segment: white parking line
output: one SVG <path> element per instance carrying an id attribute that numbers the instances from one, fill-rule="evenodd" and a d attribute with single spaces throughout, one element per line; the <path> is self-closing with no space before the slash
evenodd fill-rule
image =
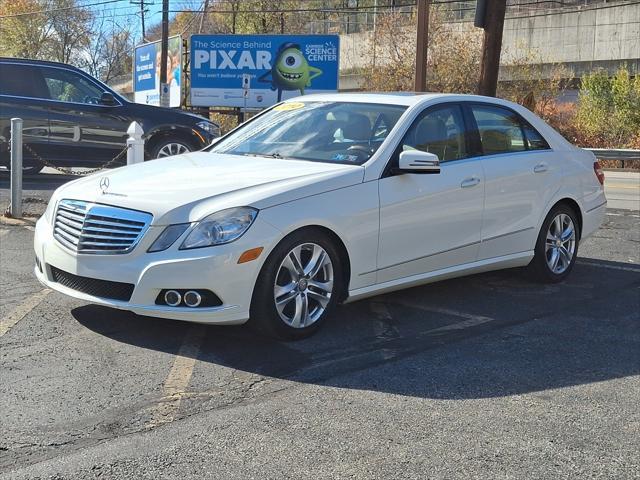
<path id="1" fill-rule="evenodd" d="M 152 428 L 167 423 L 172 422 L 190 381 L 200 348 L 206 332 L 205 327 L 197 325 L 190 327 L 177 354 L 172 367 L 163 385 L 163 399 L 153 409 L 150 422 L 147 424 L 147 428 Z"/>
<path id="2" fill-rule="evenodd" d="M 4 336 L 7 332 L 37 306 L 41 303 L 44 298 L 52 291 L 48 289 L 44 289 L 27 298 L 24 302 L 20 304 L 6 317 L 0 320 L 0 337 Z"/>
<path id="3" fill-rule="evenodd" d="M 465 319 L 465 321 L 456 323 L 451 325 L 431 330 L 427 333 L 438 331 L 442 329 L 461 329 L 493 321 L 493 318 L 479 315 L 476 315 L 447 308 L 435 307 L 427 305 L 422 305 L 414 302 L 400 299 L 402 300 L 394 300 L 394 302 L 408 307 L 422 310 L 461 318 Z"/>
<path id="4" fill-rule="evenodd" d="M 380 340 L 390 340 L 399 338 L 400 334 L 393 322 L 393 318 L 386 305 L 380 302 L 374 301 L 369 303 L 369 308 L 375 317 L 373 321 L 373 332 L 376 338 Z M 394 353 L 385 348 L 381 348 L 379 351 L 384 359 L 388 359 L 393 358 Z"/>
<path id="5" fill-rule="evenodd" d="M 578 264 L 590 266 L 598 268 L 603 268 L 615 270 L 635 272 L 640 273 L 640 265 L 634 268 L 630 266 L 629 267 L 616 265 L 610 265 L 592 262 L 580 260 L 576 260 Z"/>

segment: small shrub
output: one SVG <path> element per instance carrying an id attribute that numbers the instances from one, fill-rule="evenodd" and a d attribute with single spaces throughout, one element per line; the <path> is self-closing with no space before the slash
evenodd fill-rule
<path id="1" fill-rule="evenodd" d="M 618 70 L 614 76 L 610 78 L 605 71 L 599 70 L 587 75 L 582 78 L 576 118 L 576 127 L 582 132 L 583 138 L 591 143 L 585 146 L 608 148 L 632 148 L 640 143 L 640 76 L 632 79 L 628 69 L 624 67 Z"/>

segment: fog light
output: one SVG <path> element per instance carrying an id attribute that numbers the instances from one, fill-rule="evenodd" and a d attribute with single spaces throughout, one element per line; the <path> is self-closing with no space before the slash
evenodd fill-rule
<path id="1" fill-rule="evenodd" d="M 192 290 L 188 291 L 184 294 L 184 302 L 188 307 L 192 307 L 193 308 L 198 307 L 201 303 L 202 299 L 201 295 L 197 292 Z"/>
<path id="2" fill-rule="evenodd" d="M 165 293 L 164 298 L 165 302 L 168 306 L 172 306 L 173 307 L 177 306 L 181 303 L 182 299 L 182 297 L 179 292 L 178 292 L 174 290 L 169 290 Z"/>

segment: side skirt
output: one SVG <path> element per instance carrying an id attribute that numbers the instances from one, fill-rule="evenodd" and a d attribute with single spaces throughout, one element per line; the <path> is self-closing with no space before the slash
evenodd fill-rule
<path id="1" fill-rule="evenodd" d="M 369 297 L 381 294 L 425 284 L 432 283 L 443 280 L 496 270 L 525 266 L 529 264 L 534 255 L 533 250 L 517 253 L 454 266 L 430 272 L 402 278 L 349 291 L 349 297 L 343 303 L 348 303 Z"/>

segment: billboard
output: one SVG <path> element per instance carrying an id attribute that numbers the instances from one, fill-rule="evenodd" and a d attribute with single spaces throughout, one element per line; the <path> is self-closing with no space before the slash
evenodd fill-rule
<path id="1" fill-rule="evenodd" d="M 139 103 L 160 106 L 160 89 L 161 41 L 150 43 L 138 46 L 134 50 L 133 80 L 134 102 Z M 169 106 L 174 107 L 179 107 L 181 103 L 182 63 L 182 41 L 180 35 L 168 38 L 167 78 L 170 98 Z"/>
<path id="2" fill-rule="evenodd" d="M 339 37 L 335 35 L 192 35 L 190 46 L 191 88 L 190 100 L 193 106 L 224 106 L 258 108 L 271 106 L 281 100 L 307 93 L 336 92 L 338 87 L 339 49 Z"/>

